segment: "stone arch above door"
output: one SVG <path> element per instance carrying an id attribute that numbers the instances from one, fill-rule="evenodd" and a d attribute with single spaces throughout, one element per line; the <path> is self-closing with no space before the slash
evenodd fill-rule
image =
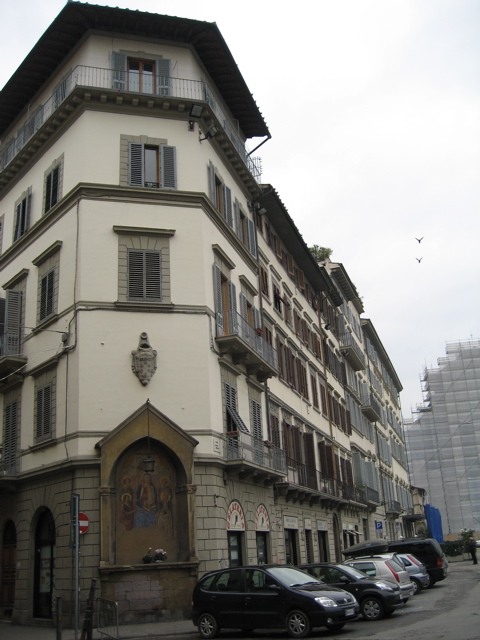
<path id="1" fill-rule="evenodd" d="M 192 484 L 194 448 L 198 442 L 160 412 L 148 402 L 96 445 L 101 451 L 101 519 L 102 525 L 101 548 L 102 565 L 123 565 L 140 564 L 149 547 L 166 549 L 168 562 L 183 562 L 195 559 L 193 497 L 195 488 Z"/>

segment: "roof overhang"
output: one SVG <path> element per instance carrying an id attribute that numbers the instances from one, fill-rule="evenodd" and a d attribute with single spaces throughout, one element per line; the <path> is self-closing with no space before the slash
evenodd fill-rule
<path id="1" fill-rule="evenodd" d="M 193 47 L 247 138 L 270 136 L 267 126 L 241 74 L 229 49 L 216 24 L 207 22 L 130 10 L 69 1 L 41 37 L 0 92 L 0 137 L 30 103 L 63 62 L 69 57 L 88 34 L 97 33 L 186 45 Z"/>

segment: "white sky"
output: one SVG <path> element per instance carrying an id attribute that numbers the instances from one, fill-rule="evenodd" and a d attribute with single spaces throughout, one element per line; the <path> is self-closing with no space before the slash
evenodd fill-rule
<path id="1" fill-rule="evenodd" d="M 480 0 L 298 0 L 292 4 L 269 0 L 232 2 L 215 0 L 203 3 L 191 0 L 99 0 L 91 4 L 108 5 L 216 22 L 232 53 L 272 133 L 272 139 L 257 151 L 263 161 L 263 181 L 273 184 L 309 246 L 316 244 L 333 248 L 332 260 L 342 262 L 364 301 L 365 317 L 371 318 L 405 389 L 401 396 L 404 416 L 410 418 L 410 408 L 423 401 L 419 378 L 424 366 L 436 366 L 437 358 L 445 354 L 445 342 L 480 338 L 480 259 Z M 62 0 L 2 0 L 0 34 L 3 53 L 0 71 L 1 88 L 66 3 Z M 424 237 L 421 245 L 414 239 Z"/>

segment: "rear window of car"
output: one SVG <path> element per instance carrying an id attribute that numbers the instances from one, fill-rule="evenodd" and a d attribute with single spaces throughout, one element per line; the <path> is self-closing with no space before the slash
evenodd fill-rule
<path id="1" fill-rule="evenodd" d="M 437 541 L 430 541 L 426 542 L 415 542 L 402 544 L 397 547 L 394 545 L 391 546 L 392 550 L 396 550 L 400 552 L 407 552 L 412 554 L 418 557 L 423 556 L 433 556 L 442 555 L 441 549 L 437 543 L 438 547 L 433 543 Z"/>
<path id="2" fill-rule="evenodd" d="M 355 562 L 353 566 L 359 570 L 365 573 L 370 576 L 375 576 L 376 574 L 376 568 L 374 563 L 372 562 Z"/>

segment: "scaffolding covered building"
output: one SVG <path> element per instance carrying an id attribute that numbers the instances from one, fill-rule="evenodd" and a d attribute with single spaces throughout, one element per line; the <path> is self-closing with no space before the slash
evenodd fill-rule
<path id="1" fill-rule="evenodd" d="M 411 482 L 426 489 L 430 502 L 438 508 L 442 517 L 443 532 L 446 538 L 455 538 L 465 528 L 480 532 L 480 340 L 447 342 L 445 357 L 438 358 L 438 368 L 425 368 L 422 377 L 423 404 L 417 405 L 413 420 L 405 422 L 406 442 L 410 465 Z"/>

